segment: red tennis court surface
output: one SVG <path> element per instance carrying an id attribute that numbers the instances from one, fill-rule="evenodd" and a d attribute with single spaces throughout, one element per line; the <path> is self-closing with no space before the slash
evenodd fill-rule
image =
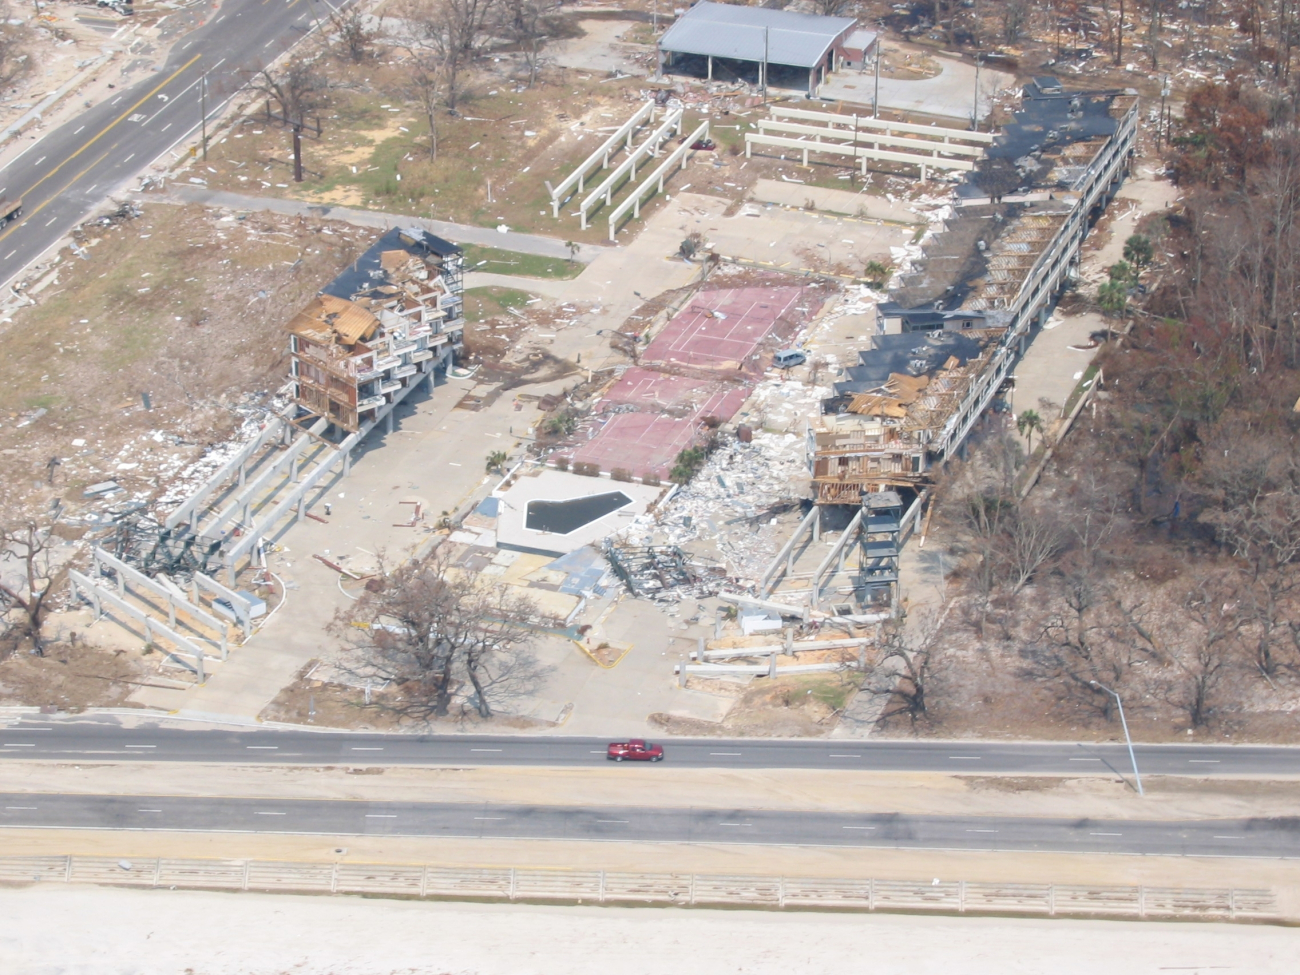
<path id="1" fill-rule="evenodd" d="M 622 468 L 638 478 L 651 475 L 666 478 L 680 452 L 693 445 L 700 425 L 696 415 L 680 418 L 660 413 L 636 412 L 611 415 L 588 442 L 571 449 L 558 450 L 556 455 L 568 457 L 571 463 L 589 463 L 597 465 L 603 473 Z"/>
<path id="2" fill-rule="evenodd" d="M 701 416 L 714 416 L 725 422 L 740 408 L 748 394 L 748 389 L 733 383 L 671 375 L 640 367 L 631 367 L 626 370 L 621 378 L 604 394 L 598 411 L 610 406 L 630 405 L 647 410 L 665 409 L 685 407 L 693 410 Z"/>
<path id="3" fill-rule="evenodd" d="M 762 341 L 774 333 L 784 338 L 794 333 L 808 309 L 800 310 L 797 306 L 804 289 L 797 287 L 751 287 L 700 292 L 673 318 L 643 352 L 641 360 L 718 371 L 760 371 L 767 365 L 758 361 Z"/>

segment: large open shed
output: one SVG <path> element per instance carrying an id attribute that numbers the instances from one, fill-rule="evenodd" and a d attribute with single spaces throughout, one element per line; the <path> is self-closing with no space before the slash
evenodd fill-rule
<path id="1" fill-rule="evenodd" d="M 660 74 L 675 73 L 723 81 L 742 81 L 764 87 L 795 89 L 815 93 L 828 72 L 836 70 L 844 61 L 860 61 L 864 55 L 860 48 L 865 39 L 854 18 L 813 15 L 759 7 L 739 6 L 702 0 L 684 13 L 665 33 L 658 44 Z M 851 35 L 855 35 L 854 51 L 848 44 Z M 875 39 L 872 34 L 869 45 L 874 47 Z"/>

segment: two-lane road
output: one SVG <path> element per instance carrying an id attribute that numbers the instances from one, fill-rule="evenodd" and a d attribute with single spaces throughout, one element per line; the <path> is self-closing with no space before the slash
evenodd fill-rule
<path id="1" fill-rule="evenodd" d="M 769 810 L 396 802 L 259 798 L 40 794 L 0 794 L 0 828 L 81 829 L 276 833 L 362 836 L 551 839 L 728 844 L 795 845 L 926 850 L 1017 851 L 1232 857 L 1300 857 L 1300 821 L 1289 819 L 1154 821 L 1027 818 L 990 818 Z"/>
<path id="2" fill-rule="evenodd" d="M 0 232 L 0 283 L 7 283 L 30 262 L 91 213 L 115 189 L 120 187 L 200 125 L 202 77 L 207 76 L 206 108 L 210 119 L 218 115 L 224 104 L 243 84 L 242 73 L 268 64 L 303 37 L 315 22 L 319 0 L 225 0 L 211 20 L 176 43 L 165 65 L 42 137 L 0 172 L 0 192 L 11 200 L 23 199 L 23 217 Z"/>
<path id="3" fill-rule="evenodd" d="M 160 726 L 131 728 L 96 720 L 41 719 L 33 716 L 0 728 L 0 760 L 68 760 L 237 763 L 241 764 L 336 764 L 478 766 L 601 766 L 607 763 L 605 738 L 380 734 L 278 730 L 202 730 Z M 798 768 L 836 770 L 1055 775 L 1130 774 L 1129 756 L 1123 744 L 890 741 L 666 739 L 666 764 L 700 768 Z M 1174 745 L 1137 745 L 1136 754 L 1142 774 L 1198 776 L 1300 776 L 1300 748 L 1242 745 Z"/>

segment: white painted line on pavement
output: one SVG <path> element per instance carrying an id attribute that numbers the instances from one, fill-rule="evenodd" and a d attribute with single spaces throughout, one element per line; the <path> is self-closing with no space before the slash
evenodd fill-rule
<path id="1" fill-rule="evenodd" d="M 148 744 L 130 744 L 123 746 L 128 749 L 153 749 L 157 747 L 156 745 Z"/>
<path id="2" fill-rule="evenodd" d="M 950 755 L 947 759 L 952 760 L 981 760 L 983 756 L 968 756 L 958 755 L 954 756 Z"/>
<path id="3" fill-rule="evenodd" d="M 1109 832 L 1090 832 L 1089 835 L 1094 836 L 1121 836 L 1121 833 Z"/>
<path id="4" fill-rule="evenodd" d="M 278 746 L 246 746 L 246 749 L 253 750 L 278 750 Z"/>
<path id="5" fill-rule="evenodd" d="M 874 830 L 877 828 L 873 826 L 842 826 L 842 829 L 851 830 Z"/>
<path id="6" fill-rule="evenodd" d="M 4 747 L 37 747 L 32 743 L 4 743 Z"/>
<path id="7" fill-rule="evenodd" d="M 1220 760 L 1187 760 L 1193 764 L 1216 764 L 1220 763 Z"/>
<path id="8" fill-rule="evenodd" d="M 858 754 L 832 754 L 828 756 L 831 758 L 859 758 L 862 756 Z"/>
<path id="9" fill-rule="evenodd" d="M 33 164 L 38 166 L 48 158 L 47 156 L 43 156 Z"/>
<path id="10" fill-rule="evenodd" d="M 73 134 L 79 134 L 85 127 L 84 123 L 82 126 L 75 130 Z"/>
<path id="11" fill-rule="evenodd" d="M 5 809 L 15 811 L 34 811 L 38 808 L 36 807 L 7 806 L 6 805 Z"/>
<path id="12" fill-rule="evenodd" d="M 365 814 L 365 818 L 397 818 L 395 814 Z"/>
<path id="13" fill-rule="evenodd" d="M 1212 838 L 1220 840 L 1241 840 L 1246 838 L 1243 836 L 1218 835 L 1214 835 Z"/>
<path id="14" fill-rule="evenodd" d="M 133 153 L 127 157 L 123 160 L 123 164 L 130 162 L 134 157 L 135 153 Z"/>
<path id="15" fill-rule="evenodd" d="M 257 815 L 274 816 L 283 816 L 287 814 L 283 812 L 263 811 L 256 811 L 255 814 Z"/>
<path id="16" fill-rule="evenodd" d="M 598 820 L 595 822 L 602 824 L 629 824 L 629 821 L 605 820 Z"/>
<path id="17" fill-rule="evenodd" d="M 7 254 L 4 259 L 7 260 L 16 254 L 16 249 Z"/>
<path id="18" fill-rule="evenodd" d="M 743 753 L 733 752 L 714 752 L 708 754 L 711 756 L 725 756 L 738 757 Z"/>
<path id="19" fill-rule="evenodd" d="M 1097 758 L 1070 758 L 1069 761 L 1076 762 L 1099 762 L 1103 760 Z"/>
<path id="20" fill-rule="evenodd" d="M 752 827 L 753 823 L 732 823 L 724 822 L 719 824 L 720 826 L 725 827 Z"/>
<path id="21" fill-rule="evenodd" d="M 970 832 L 985 833 L 996 833 L 999 831 L 995 829 L 969 828 L 964 831 Z"/>
<path id="22" fill-rule="evenodd" d="M 364 747 L 359 746 L 355 747 L 352 747 L 351 750 L 356 751 L 381 751 L 384 749 L 381 747 Z"/>
<path id="23" fill-rule="evenodd" d="M 47 227 L 51 225 L 58 220 L 58 216 L 53 216 L 46 224 Z"/>
<path id="24" fill-rule="evenodd" d="M 159 809 L 138 809 L 137 812 L 140 813 L 162 813 L 163 810 Z"/>
<path id="25" fill-rule="evenodd" d="M 504 819 L 504 817 L 473 817 L 477 821 L 498 821 Z"/>
<path id="26" fill-rule="evenodd" d="M 471 752 L 500 752 L 503 750 L 499 748 L 470 748 Z"/>

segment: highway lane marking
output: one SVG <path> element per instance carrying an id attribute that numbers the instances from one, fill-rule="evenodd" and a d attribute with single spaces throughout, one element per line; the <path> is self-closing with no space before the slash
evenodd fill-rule
<path id="1" fill-rule="evenodd" d="M 397 818 L 396 814 L 365 814 L 365 818 Z"/>
<path id="2" fill-rule="evenodd" d="M 73 134 L 79 134 L 85 127 L 84 123 L 82 126 L 75 130 Z"/>
<path id="3" fill-rule="evenodd" d="M 981 760 L 983 756 L 967 756 L 957 755 L 955 756 L 951 755 L 947 757 L 950 760 Z"/>
<path id="4" fill-rule="evenodd" d="M 1219 840 L 1242 840 L 1247 837 L 1242 836 L 1220 835 L 1214 835 L 1212 838 Z"/>
<path id="5" fill-rule="evenodd" d="M 197 54 L 156 86 L 136 103 L 127 109 L 82 146 L 29 188 L 25 195 L 30 196 L 37 187 L 55 175 L 66 165 L 84 152 L 125 119 L 141 105 L 200 59 L 203 55 Z M 56 193 L 33 210 L 28 219 L 32 217 L 58 196 Z M 23 224 L 16 224 L 0 236 L 0 240 L 7 236 Z M 74 177 L 74 181 L 91 168 L 88 167 Z M 115 104 L 124 96 L 120 95 L 110 104 Z M 96 160 L 91 166 L 97 164 L 101 160 Z"/>
<path id="6" fill-rule="evenodd" d="M 717 825 L 724 827 L 751 827 L 754 825 L 751 823 L 734 823 L 724 822 Z"/>
<path id="7" fill-rule="evenodd" d="M 851 830 L 874 830 L 877 828 L 873 826 L 860 826 L 849 825 L 845 826 L 842 826 L 842 829 Z"/>
<path id="8" fill-rule="evenodd" d="M 287 814 L 284 812 L 262 811 L 256 811 L 255 814 L 257 815 L 274 816 L 283 816 Z"/>
<path id="9" fill-rule="evenodd" d="M 607 751 L 603 750 L 593 750 L 588 753 L 591 754 L 607 754 Z"/>
<path id="10" fill-rule="evenodd" d="M 152 749 L 157 747 L 156 745 L 146 744 L 128 744 L 123 747 L 130 749 Z"/>
<path id="11" fill-rule="evenodd" d="M 503 750 L 499 748 L 470 748 L 471 752 L 500 752 Z"/>
<path id="12" fill-rule="evenodd" d="M 708 754 L 711 756 L 723 756 L 738 757 L 743 753 L 731 752 L 714 752 Z"/>
<path id="13" fill-rule="evenodd" d="M 246 746 L 246 749 L 251 750 L 278 750 L 278 746 Z"/>
<path id="14" fill-rule="evenodd" d="M 381 751 L 384 749 L 381 747 L 352 747 L 351 750 L 356 751 Z"/>
<path id="15" fill-rule="evenodd" d="M 173 123 L 170 122 L 160 130 L 160 132 L 164 132 L 171 127 Z"/>
<path id="16" fill-rule="evenodd" d="M 16 254 L 17 249 L 13 249 L 10 253 L 6 255 L 4 259 L 7 260 Z"/>
<path id="17" fill-rule="evenodd" d="M 132 154 L 125 158 L 120 165 L 123 165 L 133 159 L 136 153 L 132 153 Z"/>
<path id="18" fill-rule="evenodd" d="M 506 817 L 473 817 L 477 821 L 499 821 L 504 819 Z"/>
<path id="19" fill-rule="evenodd" d="M 4 743 L 4 747 L 37 747 L 32 743 Z"/>
<path id="20" fill-rule="evenodd" d="M 5 806 L 6 811 L 34 811 L 38 808 L 36 807 Z"/>
<path id="21" fill-rule="evenodd" d="M 828 756 L 831 758 L 860 758 L 862 755 L 854 754 L 832 754 Z"/>
<path id="22" fill-rule="evenodd" d="M 629 821 L 605 820 L 597 820 L 596 822 L 599 824 L 629 824 Z"/>
<path id="23" fill-rule="evenodd" d="M 1216 764 L 1220 763 L 1220 760 L 1188 760 L 1189 763 L 1196 764 Z"/>
<path id="24" fill-rule="evenodd" d="M 1122 833 L 1106 832 L 1090 832 L 1089 835 L 1094 836 L 1106 836 L 1110 837 L 1115 836 L 1122 836 Z"/>
<path id="25" fill-rule="evenodd" d="M 49 226 L 55 222 L 58 218 L 57 215 L 53 217 L 52 217 L 50 221 L 47 222 L 45 226 Z"/>
<path id="26" fill-rule="evenodd" d="M 985 833 L 996 833 L 999 831 L 995 829 L 969 828 L 964 831 L 970 832 Z"/>
<path id="27" fill-rule="evenodd" d="M 49 156 L 43 156 L 34 163 L 35 166 L 39 166 Z"/>
<path id="28" fill-rule="evenodd" d="M 160 809 L 137 809 L 137 813 L 161 813 L 164 811 Z"/>
<path id="29" fill-rule="evenodd" d="M 1103 760 L 1097 758 L 1070 758 L 1069 761 L 1076 762 L 1099 762 Z"/>

